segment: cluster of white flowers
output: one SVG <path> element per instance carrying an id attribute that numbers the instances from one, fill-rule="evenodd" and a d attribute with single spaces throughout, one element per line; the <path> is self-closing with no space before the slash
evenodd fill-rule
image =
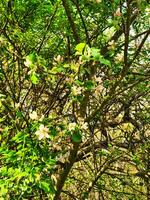
<path id="1" fill-rule="evenodd" d="M 82 130 L 87 130 L 88 128 L 88 123 L 83 121 L 80 121 L 80 126 Z M 68 128 L 69 131 L 75 130 L 76 126 L 77 128 L 77 123 L 73 122 L 74 123 L 69 123 Z"/>
<path id="2" fill-rule="evenodd" d="M 81 129 L 86 130 L 88 129 L 88 123 L 86 122 L 82 122 L 81 125 Z"/>
<path id="3" fill-rule="evenodd" d="M 40 128 L 35 132 L 35 135 L 37 135 L 39 140 L 47 138 L 49 138 L 49 133 L 48 135 L 49 129 L 47 127 L 42 124 L 38 127 Z M 39 117 L 36 111 L 33 111 L 29 113 L 29 115 L 30 119 L 35 120 L 42 121 L 44 117 L 44 115 L 42 115 L 39 119 Z"/>
<path id="4" fill-rule="evenodd" d="M 98 85 L 95 89 L 95 91 L 94 91 L 96 95 L 100 94 L 104 89 L 103 85 Z"/>
<path id="5" fill-rule="evenodd" d="M 112 40 L 108 42 L 108 46 L 109 44 L 108 49 L 110 50 L 114 50 L 115 48 L 115 44 L 114 40 Z"/>
<path id="6" fill-rule="evenodd" d="M 38 115 L 36 111 L 33 111 L 29 113 L 29 115 L 30 119 L 35 120 L 42 121 L 44 119 L 44 115 L 40 116 L 42 117 L 38 116 Z"/>
<path id="7" fill-rule="evenodd" d="M 104 36 L 109 40 L 111 39 L 111 38 L 114 34 L 116 30 L 114 26 L 112 27 L 109 28 L 109 27 L 103 31 Z"/>
<path id="8" fill-rule="evenodd" d="M 28 58 L 27 57 L 25 63 L 24 61 L 25 66 L 30 67 L 32 65 L 32 61 Z"/>
<path id="9" fill-rule="evenodd" d="M 36 111 L 33 111 L 32 113 L 31 111 L 29 115 L 30 119 L 34 120 L 38 120 L 38 116 Z"/>
<path id="10" fill-rule="evenodd" d="M 71 89 L 72 93 L 72 95 L 76 96 L 81 94 L 82 92 L 82 87 L 73 86 Z"/>
<path id="11" fill-rule="evenodd" d="M 118 62 L 123 62 L 124 60 L 124 54 L 122 53 L 118 53 L 115 57 L 115 61 Z"/>
<path id="12" fill-rule="evenodd" d="M 90 0 L 91 2 L 100 3 L 103 1 L 101 0 Z"/>
<path id="13" fill-rule="evenodd" d="M 147 7 L 145 10 L 145 13 L 148 15 L 150 15 L 150 8 Z"/>
<path id="14" fill-rule="evenodd" d="M 78 123 L 80 124 L 80 128 L 83 130 L 87 130 L 88 128 L 88 124 L 89 123 L 85 122 L 84 118 L 80 117 L 78 117 Z"/>
<path id="15" fill-rule="evenodd" d="M 103 82 L 101 77 L 96 77 L 95 75 L 94 79 L 97 83 L 97 87 L 96 85 L 95 90 L 94 92 L 96 96 L 97 95 L 103 91 L 104 87 L 103 86 Z"/>
<path id="16" fill-rule="evenodd" d="M 101 82 L 102 84 L 102 80 L 101 77 L 96 77 L 95 75 L 94 80 L 100 84 Z"/>
<path id="17" fill-rule="evenodd" d="M 53 65 L 57 65 L 55 64 L 60 63 L 63 61 L 63 57 L 59 55 L 56 57 L 54 57 L 54 60 Z"/>
<path id="18" fill-rule="evenodd" d="M 35 132 L 35 133 L 38 137 L 39 140 L 49 138 L 49 133 L 48 135 L 49 129 L 47 127 L 42 124 L 41 124 L 38 130 L 38 131 Z"/>
<path id="19" fill-rule="evenodd" d="M 73 123 L 69 123 L 68 128 L 69 131 L 71 131 L 75 129 L 77 125 L 74 121 Z"/>
<path id="20" fill-rule="evenodd" d="M 15 103 L 15 107 L 17 110 L 20 106 L 20 103 Z"/>

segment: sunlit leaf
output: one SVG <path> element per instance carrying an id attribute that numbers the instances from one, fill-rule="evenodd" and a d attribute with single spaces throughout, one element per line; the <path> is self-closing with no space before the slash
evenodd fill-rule
<path id="1" fill-rule="evenodd" d="M 33 73 L 30 78 L 33 84 L 38 84 L 39 79 L 38 78 L 36 74 L 34 73 Z"/>
<path id="2" fill-rule="evenodd" d="M 82 55 L 83 51 L 86 46 L 86 43 L 80 43 L 76 46 L 75 50 L 77 51 L 76 54 L 77 55 Z"/>

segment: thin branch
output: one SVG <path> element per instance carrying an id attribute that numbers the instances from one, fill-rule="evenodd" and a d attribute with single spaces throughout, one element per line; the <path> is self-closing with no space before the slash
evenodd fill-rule
<path id="1" fill-rule="evenodd" d="M 76 26 L 73 19 L 70 8 L 69 7 L 68 1 L 66 0 L 62 0 L 63 5 L 66 12 L 66 14 L 68 18 L 69 23 L 73 32 L 73 36 L 75 41 L 77 44 L 80 43 L 80 38 L 77 31 Z"/>
<path id="2" fill-rule="evenodd" d="M 146 34 L 143 39 L 138 48 L 134 55 L 133 59 L 129 62 L 129 66 L 131 66 L 134 61 L 138 56 L 140 54 L 141 50 L 144 45 L 144 44 L 148 37 L 150 33 L 150 28 L 146 33 Z"/>
<path id="3" fill-rule="evenodd" d="M 66 165 L 61 175 L 60 174 L 60 179 L 58 180 L 57 189 L 56 193 L 55 194 L 54 200 L 59 200 L 60 196 L 61 193 L 66 180 L 71 169 L 76 160 L 78 150 L 80 143 L 74 143 L 73 146 L 73 148 L 70 152 L 69 159 L 68 157 L 69 162 Z"/>
<path id="4" fill-rule="evenodd" d="M 53 20 L 56 14 L 58 7 L 58 5 L 55 9 L 53 14 L 48 24 L 44 35 L 42 39 L 38 49 L 37 52 L 38 53 L 39 53 L 43 45 L 46 38 L 46 34 L 47 35 L 49 30 L 50 30 L 52 23 Z"/>
<path id="5" fill-rule="evenodd" d="M 79 6 L 78 2 L 75 1 L 77 0 L 73 1 L 76 6 L 78 12 L 82 22 L 85 32 L 87 43 L 91 48 L 90 40 L 87 28 L 83 17 Z"/>

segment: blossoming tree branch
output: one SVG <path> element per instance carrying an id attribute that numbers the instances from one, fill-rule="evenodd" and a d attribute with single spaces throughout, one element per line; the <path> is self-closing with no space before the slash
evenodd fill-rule
<path id="1" fill-rule="evenodd" d="M 0 5 L 1 20 L 0 35 L 0 158 L 0 200 L 6 200 L 27 199 L 32 200 L 36 199 L 63 200 L 76 200 L 123 199 L 150 200 L 150 174 L 149 170 L 150 162 L 150 122 L 150 86 L 149 47 L 149 37 L 150 31 L 149 26 L 150 8 L 147 0 L 117 0 L 113 1 L 107 0 L 48 0 L 16 0 L 1 0 Z"/>

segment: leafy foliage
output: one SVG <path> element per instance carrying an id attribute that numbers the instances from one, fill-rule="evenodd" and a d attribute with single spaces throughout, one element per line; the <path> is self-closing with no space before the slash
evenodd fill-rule
<path id="1" fill-rule="evenodd" d="M 113 1 L 107 0 L 54 0 L 29 0 L 25 1 L 19 0 L 1 0 L 0 5 L 1 21 L 0 52 L 1 56 L 0 67 L 0 190 L 0 199 L 50 199 L 54 200 L 63 199 L 142 199 L 150 199 L 149 169 L 150 139 L 149 125 L 150 119 L 149 107 L 150 91 L 149 83 L 150 79 L 149 60 L 149 6 L 147 1 L 125 0 L 117 0 Z"/>

